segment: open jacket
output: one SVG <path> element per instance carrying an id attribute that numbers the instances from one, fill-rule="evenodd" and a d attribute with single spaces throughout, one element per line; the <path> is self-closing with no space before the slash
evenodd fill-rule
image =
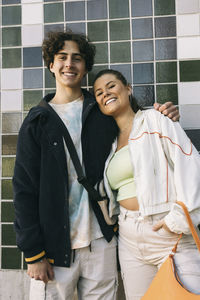
<path id="1" fill-rule="evenodd" d="M 16 233 L 17 243 L 18 247 L 24 252 L 26 263 L 33 263 L 45 257 L 52 263 L 58 266 L 70 267 L 71 257 L 70 232 L 69 215 L 67 162 L 63 142 L 63 138 L 59 129 L 55 116 L 47 109 L 39 105 L 30 110 L 22 125 L 19 133 L 15 166 L 13 180 L 14 195 L 15 221 L 14 225 Z M 81 138 L 84 164 L 86 175 L 93 185 L 103 177 L 104 164 L 109 152 L 116 133 L 116 125 L 111 118 L 104 116 L 99 110 L 93 97 L 87 91 L 83 90 L 84 98 L 82 118 L 82 129 Z M 96 216 L 103 234 L 107 241 L 111 240 L 114 234 L 113 227 L 106 224 L 98 204 L 94 203 L 91 207 L 98 206 Z M 54 97 L 54 94 L 45 96 L 44 100 L 48 102 Z"/>
<path id="2" fill-rule="evenodd" d="M 196 226 L 200 223 L 200 156 L 196 149 L 191 142 L 178 122 L 174 122 L 157 111 L 151 110 L 138 111 L 134 118 L 132 130 L 129 137 L 129 149 L 132 163 L 134 180 L 135 180 L 140 213 L 144 216 L 165 212 L 169 213 L 165 216 L 165 221 L 170 230 L 177 233 L 190 233 L 184 214 L 181 207 L 174 202 L 181 201 L 185 203 Z M 117 147 L 117 140 L 112 145 L 112 150 L 106 162 L 104 176 L 104 180 L 107 193 L 110 198 L 110 215 L 115 214 L 118 208 L 115 199 L 115 195 L 109 186 L 106 174 L 107 167 Z"/>

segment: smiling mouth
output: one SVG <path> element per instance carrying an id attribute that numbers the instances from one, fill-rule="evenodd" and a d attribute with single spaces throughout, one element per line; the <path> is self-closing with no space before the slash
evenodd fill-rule
<path id="1" fill-rule="evenodd" d="M 76 73 L 66 72 L 62 72 L 62 73 L 65 77 L 72 78 L 76 76 Z"/>
<path id="2" fill-rule="evenodd" d="M 105 106 L 111 103 L 112 102 L 116 101 L 116 98 L 112 98 L 110 99 L 105 102 Z"/>

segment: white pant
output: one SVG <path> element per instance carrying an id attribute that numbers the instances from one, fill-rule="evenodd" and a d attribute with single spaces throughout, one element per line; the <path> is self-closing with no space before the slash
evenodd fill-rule
<path id="1" fill-rule="evenodd" d="M 127 300 L 139 300 L 145 293 L 162 263 L 167 258 L 178 238 L 177 234 L 168 232 L 162 228 L 156 232 L 152 230 L 153 225 L 165 216 L 167 213 L 142 218 L 139 213 L 139 212 L 126 210 L 122 207 L 120 208 L 119 225 L 119 257 L 123 282 Z M 177 251 L 174 258 L 178 274 L 180 279 L 186 288 L 187 288 L 192 292 L 200 294 L 200 252 L 198 251 L 191 235 L 183 235 L 183 236 L 178 245 Z"/>
<path id="2" fill-rule="evenodd" d="M 104 238 L 101 238 L 91 242 L 91 246 L 75 250 L 75 259 L 70 268 L 58 267 L 54 267 L 55 280 L 49 281 L 46 286 L 42 281 L 37 281 L 31 278 L 30 300 L 72 300 L 74 296 L 74 292 L 77 286 L 78 299 L 83 300 L 83 299 L 92 300 L 116 300 L 116 295 L 118 282 L 117 281 L 116 254 L 116 238 L 114 237 L 112 241 L 108 244 Z"/>

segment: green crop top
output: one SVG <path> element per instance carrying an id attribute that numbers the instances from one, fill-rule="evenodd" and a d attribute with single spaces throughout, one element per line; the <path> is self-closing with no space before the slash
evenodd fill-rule
<path id="1" fill-rule="evenodd" d="M 112 158 L 109 163 L 106 173 L 108 180 L 109 183 L 112 189 L 117 191 L 117 201 L 125 200 L 126 199 L 136 197 L 136 188 L 133 175 L 133 170 L 129 152 L 128 145 L 126 145 L 114 154 Z"/>

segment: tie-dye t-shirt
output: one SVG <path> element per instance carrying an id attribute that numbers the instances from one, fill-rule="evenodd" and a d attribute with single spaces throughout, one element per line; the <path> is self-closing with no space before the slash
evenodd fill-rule
<path id="1" fill-rule="evenodd" d="M 93 211 L 90 207 L 87 191 L 83 187 L 77 180 L 77 175 L 72 162 L 66 146 L 65 147 L 69 179 L 69 200 L 70 222 L 71 244 L 73 249 L 85 247 L 89 245 L 91 241 L 96 239 L 102 237 L 102 234 L 100 228 Z M 82 164 L 81 130 L 82 125 L 81 121 L 82 115 L 83 100 L 80 98 L 76 100 L 65 104 L 59 104 L 49 103 L 52 107 L 57 113 L 67 127 L 73 141 L 78 154 L 79 158 Z"/>

